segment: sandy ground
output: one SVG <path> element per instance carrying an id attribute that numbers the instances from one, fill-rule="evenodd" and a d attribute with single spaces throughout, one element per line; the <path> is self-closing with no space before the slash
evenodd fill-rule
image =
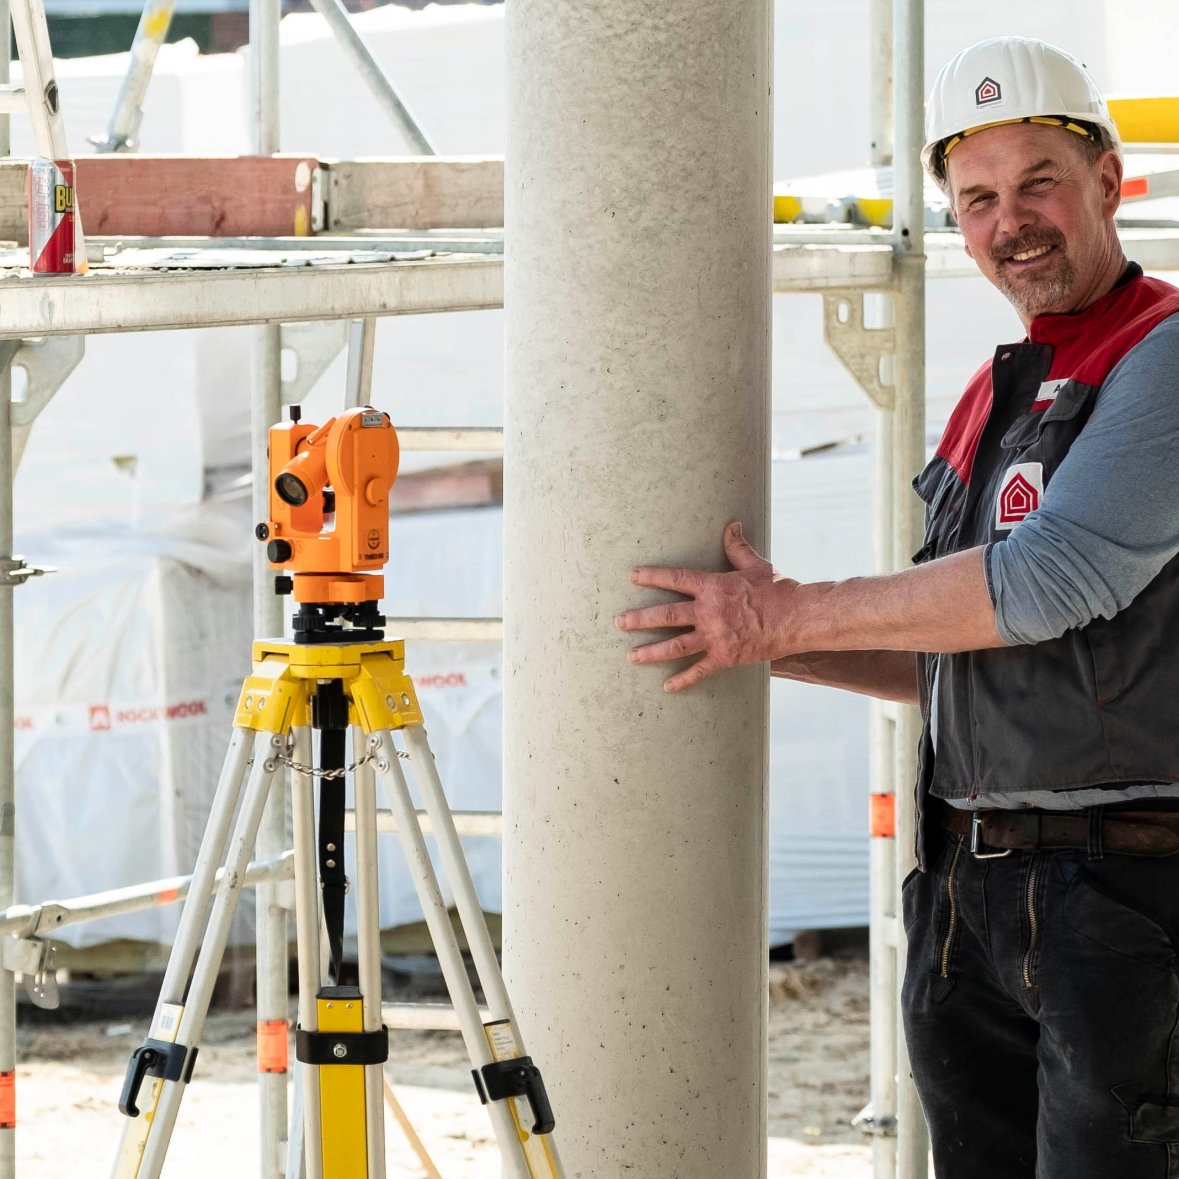
<path id="1" fill-rule="evenodd" d="M 769 1062 L 770 1176 L 806 1176 L 815 1179 L 870 1179 L 870 1149 L 849 1121 L 866 1102 L 868 1067 L 867 962 L 861 957 L 828 958 L 777 968 L 770 1013 Z M 146 1034 L 146 1017 L 82 1021 L 26 1016 L 23 1007 L 18 1037 L 18 1086 L 17 1173 L 24 1179 L 98 1179 L 109 1175 L 123 1120 L 116 1107 L 128 1056 Z M 164 1171 L 164 1179 L 234 1179 L 258 1174 L 259 1142 L 253 1012 L 210 1012 L 195 1079 L 186 1092 Z M 387 1071 L 398 1098 L 444 1179 L 486 1179 L 499 1174 L 498 1159 L 486 1114 L 475 1099 L 460 1037 L 456 1034 L 394 1032 Z M 391 1117 L 387 1120 L 388 1176 L 415 1179 L 426 1174 Z"/>

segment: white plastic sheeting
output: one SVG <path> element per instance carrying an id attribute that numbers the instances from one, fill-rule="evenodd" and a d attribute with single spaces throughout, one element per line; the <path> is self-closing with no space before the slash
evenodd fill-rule
<path id="1" fill-rule="evenodd" d="M 18 900 L 24 902 L 60 899 L 191 872 L 230 733 L 242 678 L 249 672 L 251 616 L 247 562 L 226 562 L 226 549 L 207 543 L 221 529 L 249 535 L 248 509 L 243 501 L 209 507 L 204 533 L 170 543 L 158 537 L 68 534 L 37 545 L 39 558 L 59 570 L 30 583 L 16 598 Z M 501 658 L 495 644 L 432 644 L 411 646 L 408 654 L 442 779 L 454 809 L 498 811 L 500 791 Z M 459 611 L 468 603 L 494 614 L 499 605 L 500 513 L 495 511 L 399 521 L 395 531 L 397 579 L 414 585 L 399 602 L 420 612 Z M 63 928 L 54 936 L 80 948 L 120 939 L 170 944 L 180 909 L 170 905 Z M 383 929 L 418 920 L 421 912 L 394 835 L 382 837 L 380 914 Z M 481 837 L 464 840 L 480 900 L 488 912 L 500 911 L 499 839 Z M 248 920 L 236 927 L 235 941 L 250 937 Z"/>
<path id="2" fill-rule="evenodd" d="M 61 565 L 59 571 L 33 582 L 16 596 L 15 668 L 17 685 L 15 746 L 16 786 L 17 897 L 25 903 L 62 898 L 191 872 L 227 741 L 244 666 L 248 670 L 249 586 L 241 577 L 220 582 L 186 561 L 107 536 L 102 543 L 64 541 L 38 554 Z M 80 948 L 119 938 L 170 944 L 178 915 L 178 907 L 165 907 L 62 929 L 56 936 Z"/>

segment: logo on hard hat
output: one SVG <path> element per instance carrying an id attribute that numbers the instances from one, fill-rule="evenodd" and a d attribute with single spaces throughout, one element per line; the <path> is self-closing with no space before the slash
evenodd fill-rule
<path id="1" fill-rule="evenodd" d="M 975 89 L 975 102 L 978 107 L 994 104 L 1002 101 L 1002 91 L 999 83 L 988 76 L 983 79 Z"/>

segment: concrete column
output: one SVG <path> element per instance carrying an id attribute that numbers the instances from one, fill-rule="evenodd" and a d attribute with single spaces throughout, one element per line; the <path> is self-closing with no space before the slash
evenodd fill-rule
<path id="1" fill-rule="evenodd" d="M 766 841 L 767 669 L 736 669 L 678 697 L 662 692 L 666 670 L 630 668 L 613 614 L 657 596 L 628 585 L 627 570 L 636 562 L 722 567 L 721 529 L 738 518 L 755 545 L 767 538 L 771 64 L 770 0 L 681 0 L 672 6 L 605 0 L 586 5 L 514 0 L 507 12 L 508 95 L 505 466 L 505 951 L 507 978 L 529 1048 L 548 1080 L 569 1179 L 754 1179 L 765 1174 Z"/>

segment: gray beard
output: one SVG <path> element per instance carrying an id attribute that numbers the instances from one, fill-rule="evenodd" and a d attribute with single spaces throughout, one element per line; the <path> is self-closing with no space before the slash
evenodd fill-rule
<path id="1" fill-rule="evenodd" d="M 1063 257 L 1056 273 L 1050 277 L 1014 285 L 1001 276 L 999 284 L 1000 291 L 1024 318 L 1029 319 L 1050 309 L 1068 296 L 1075 284 L 1075 271 L 1068 257 Z"/>

